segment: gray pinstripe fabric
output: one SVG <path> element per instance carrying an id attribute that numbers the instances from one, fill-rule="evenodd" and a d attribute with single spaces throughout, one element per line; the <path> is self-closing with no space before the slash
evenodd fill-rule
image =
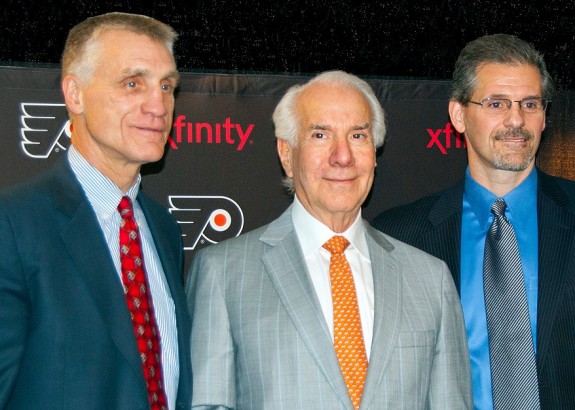
<path id="1" fill-rule="evenodd" d="M 193 407 L 197 409 L 322 409 L 331 410 L 352 408 L 325 321 L 291 222 L 291 208 L 268 226 L 204 249 L 196 254 L 186 282 L 188 302 L 193 318 L 192 343 L 193 391 Z M 361 409 L 471 409 L 470 371 L 464 327 L 458 297 L 448 269 L 440 260 L 378 232 L 364 223 L 374 275 L 374 332 L 370 360 Z"/>

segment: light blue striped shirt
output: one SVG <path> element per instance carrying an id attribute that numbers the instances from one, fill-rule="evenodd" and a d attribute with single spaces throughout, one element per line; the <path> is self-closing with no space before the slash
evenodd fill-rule
<path id="1" fill-rule="evenodd" d="M 120 217 L 117 207 L 122 197 L 126 194 L 132 199 L 136 221 L 139 227 L 146 271 L 152 297 L 155 315 L 161 338 L 161 351 L 164 382 L 169 408 L 175 408 L 179 375 L 179 365 L 175 308 L 153 240 L 152 236 L 143 213 L 136 199 L 141 181 L 141 175 L 127 192 L 123 193 L 112 181 L 97 170 L 82 157 L 72 145 L 68 152 L 68 158 L 71 168 L 84 191 L 96 215 L 107 244 L 118 275 L 118 286 L 122 286 L 122 277 L 120 264 L 119 243 L 119 235 Z"/>

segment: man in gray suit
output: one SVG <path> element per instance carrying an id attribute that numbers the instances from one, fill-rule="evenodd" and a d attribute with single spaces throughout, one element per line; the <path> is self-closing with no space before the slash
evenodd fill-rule
<path id="1" fill-rule="evenodd" d="M 361 206 L 370 191 L 374 177 L 376 148 L 383 144 L 385 133 L 384 113 L 370 86 L 361 79 L 340 71 L 330 71 L 319 75 L 304 85 L 291 88 L 277 105 L 273 117 L 276 130 L 278 154 L 287 177 L 287 185 L 295 194 L 294 202 L 279 218 L 268 225 L 200 251 L 195 257 L 186 282 L 188 302 L 193 319 L 192 337 L 193 407 L 197 409 L 429 409 L 466 409 L 471 407 L 470 371 L 464 326 L 458 298 L 448 267 L 438 259 L 376 231 L 361 219 Z M 331 276 L 334 257 L 322 246 L 334 237 L 349 243 L 340 266 L 351 266 L 350 278 L 357 326 L 357 332 L 342 330 L 340 298 L 332 295 L 339 287 L 340 279 Z M 339 347 L 346 337 L 360 336 L 355 361 L 346 357 Z"/>

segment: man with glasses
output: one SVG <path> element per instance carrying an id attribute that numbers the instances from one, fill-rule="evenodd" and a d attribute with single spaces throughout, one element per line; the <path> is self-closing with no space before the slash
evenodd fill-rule
<path id="1" fill-rule="evenodd" d="M 482 37 L 470 42 L 462 51 L 455 66 L 449 112 L 454 127 L 464 135 L 468 154 L 468 167 L 463 181 L 454 187 L 382 213 L 374 221 L 374 226 L 386 233 L 447 261 L 461 296 L 471 358 L 475 409 L 573 409 L 575 403 L 575 183 L 545 174 L 535 166 L 535 159 L 545 125 L 545 112 L 553 91 L 553 84 L 541 54 L 530 44 L 512 35 L 497 34 Z"/>

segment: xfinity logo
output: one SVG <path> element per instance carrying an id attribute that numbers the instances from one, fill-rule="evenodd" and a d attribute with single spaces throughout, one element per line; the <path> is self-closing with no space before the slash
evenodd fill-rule
<path id="1" fill-rule="evenodd" d="M 442 154 L 447 155 L 449 149 L 453 148 L 466 148 L 466 143 L 461 133 L 454 129 L 450 121 L 446 124 L 444 129 L 438 129 L 434 130 L 430 128 L 426 129 L 430 138 L 426 148 L 430 149 L 436 147 Z"/>
<path id="2" fill-rule="evenodd" d="M 230 117 L 225 118 L 224 122 L 220 123 L 196 122 L 188 122 L 185 115 L 179 115 L 174 119 L 173 126 L 173 131 L 168 141 L 172 149 L 178 149 L 178 145 L 183 143 L 192 144 L 227 144 L 235 147 L 237 151 L 242 151 L 249 139 L 254 127 L 254 124 L 243 125 L 238 123 L 233 123 Z"/>
<path id="3" fill-rule="evenodd" d="M 70 125 L 65 104 L 35 103 L 20 103 L 21 113 L 21 148 L 25 155 L 32 158 L 39 158 L 44 159 L 49 157 L 51 153 L 56 152 L 65 151 L 69 147 L 71 135 Z"/>
<path id="4" fill-rule="evenodd" d="M 194 250 L 197 246 L 220 242 L 220 241 L 237 236 L 242 232 L 244 221 L 243 211 L 235 201 L 225 196 L 168 196 L 169 212 L 173 215 L 180 225 L 184 244 L 184 250 Z"/>

